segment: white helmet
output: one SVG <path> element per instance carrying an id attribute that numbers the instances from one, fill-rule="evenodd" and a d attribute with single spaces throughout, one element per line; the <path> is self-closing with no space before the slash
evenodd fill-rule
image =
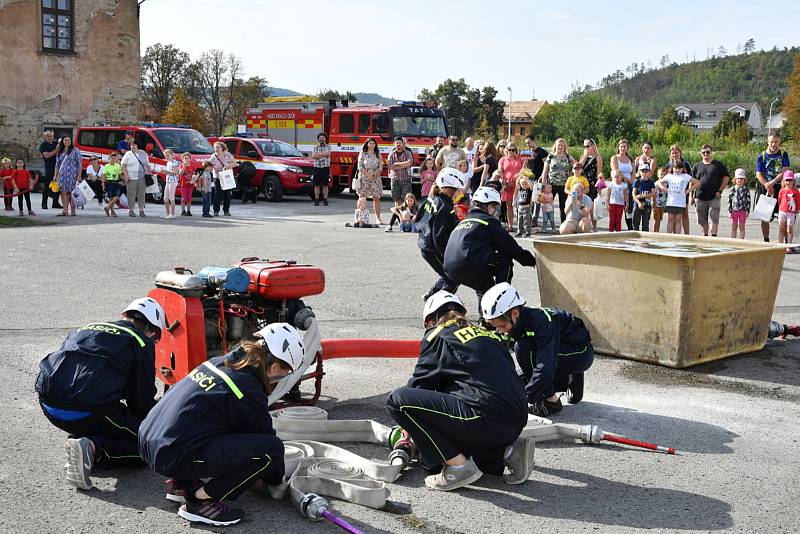
<path id="1" fill-rule="evenodd" d="M 440 188 L 447 187 L 458 189 L 463 189 L 465 185 L 465 175 L 457 169 L 448 167 L 443 169 L 438 173 L 435 184 Z"/>
<path id="2" fill-rule="evenodd" d="M 305 354 L 305 349 L 302 338 L 296 328 L 287 323 L 272 323 L 254 333 L 254 336 L 263 338 L 270 354 L 289 365 L 293 372 L 298 370 L 302 364 Z"/>
<path id="3" fill-rule="evenodd" d="M 163 333 L 167 328 L 165 313 L 162 307 L 157 301 L 150 297 L 146 297 L 133 300 L 122 312 L 135 311 L 141 313 L 151 325 L 159 329 Z"/>
<path id="4" fill-rule="evenodd" d="M 488 320 L 496 318 L 504 314 L 509 310 L 515 307 L 524 305 L 526 301 L 513 286 L 506 282 L 501 282 L 488 290 L 481 299 L 481 310 L 484 320 Z"/>
<path id="5" fill-rule="evenodd" d="M 423 312 L 423 322 L 425 322 L 429 316 L 433 314 L 443 306 L 447 304 L 454 303 L 461 307 L 466 314 L 466 309 L 463 303 L 458 296 L 443 290 L 441 290 L 429 297 L 426 301 Z"/>
<path id="6" fill-rule="evenodd" d="M 473 195 L 472 200 L 478 202 L 485 204 L 490 203 L 501 203 L 501 198 L 500 193 L 496 189 L 489 187 L 483 186 L 478 188 Z"/>

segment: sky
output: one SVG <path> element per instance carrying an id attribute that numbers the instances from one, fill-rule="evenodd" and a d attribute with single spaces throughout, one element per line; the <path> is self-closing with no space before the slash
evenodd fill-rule
<path id="1" fill-rule="evenodd" d="M 562 100 L 575 85 L 595 84 L 603 77 L 634 62 L 657 65 L 664 54 L 678 62 L 706 59 L 710 47 L 716 52 L 723 45 L 731 55 L 751 37 L 759 49 L 782 48 L 800 45 L 796 22 L 800 19 L 800 2 L 777 0 L 766 3 L 737 0 L 723 1 L 575 1 L 571 2 L 439 0 L 418 1 L 306 0 L 147 0 L 141 5 L 141 51 L 156 43 L 171 44 L 197 58 L 205 51 L 217 48 L 241 58 L 245 75 L 267 78 L 269 85 L 311 94 L 326 88 L 376 93 L 399 99 L 415 99 L 422 88 L 435 89 L 443 80 L 463 78 L 472 87 L 494 86 L 500 100 L 514 99 Z"/>

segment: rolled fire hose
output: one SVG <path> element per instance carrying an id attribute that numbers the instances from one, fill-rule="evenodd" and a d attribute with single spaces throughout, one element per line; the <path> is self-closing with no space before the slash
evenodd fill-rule
<path id="1" fill-rule="evenodd" d="M 305 349 L 305 357 L 299 369 L 292 373 L 282 378 L 274 384 L 272 392 L 268 398 L 270 406 L 286 395 L 295 384 L 300 381 L 310 365 L 315 362 L 317 353 L 321 350 L 321 335 L 316 320 L 312 317 L 310 320 L 310 325 L 303 335 L 303 341 Z"/>
<path id="2" fill-rule="evenodd" d="M 328 415 L 326 411 L 316 407 L 291 407 L 271 412 L 273 420 L 273 426 L 281 439 L 286 440 L 302 440 L 319 441 L 331 443 L 344 442 L 362 442 L 388 446 L 388 439 L 391 429 L 387 426 L 372 420 L 327 420 Z"/>

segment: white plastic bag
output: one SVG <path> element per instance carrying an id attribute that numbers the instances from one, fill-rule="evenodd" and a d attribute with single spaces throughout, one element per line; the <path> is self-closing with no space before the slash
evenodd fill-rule
<path id="1" fill-rule="evenodd" d="M 608 197 L 607 192 L 610 189 L 606 188 L 599 192 L 594 202 L 593 211 L 595 220 L 600 220 L 608 216 Z"/>
<path id="2" fill-rule="evenodd" d="M 77 183 L 76 186 L 84 196 L 86 201 L 93 199 L 96 195 L 86 179 L 82 181 Z"/>
<path id="3" fill-rule="evenodd" d="M 218 172 L 218 178 L 220 182 L 222 190 L 231 190 L 236 188 L 236 181 L 234 177 L 232 169 L 225 169 Z"/>
<path id="4" fill-rule="evenodd" d="M 773 216 L 775 206 L 778 199 L 762 194 L 759 198 L 755 208 L 752 213 L 752 217 L 765 222 L 769 222 Z"/>
<path id="5" fill-rule="evenodd" d="M 122 193 L 118 199 L 119 205 L 122 208 L 127 209 L 128 207 L 127 197 L 125 193 Z"/>

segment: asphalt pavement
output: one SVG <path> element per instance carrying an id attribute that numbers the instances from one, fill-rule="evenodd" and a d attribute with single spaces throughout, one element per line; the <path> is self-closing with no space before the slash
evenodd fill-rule
<path id="1" fill-rule="evenodd" d="M 57 347 L 71 329 L 91 321 L 115 319 L 126 303 L 152 289 L 156 273 L 180 264 L 195 269 L 208 265 L 226 265 L 248 256 L 294 259 L 323 267 L 327 277 L 326 293 L 305 300 L 315 309 L 324 337 L 420 338 L 421 296 L 435 279 L 415 247 L 415 235 L 344 227 L 353 214 L 353 197 L 335 197 L 329 207 L 313 207 L 306 197 L 288 197 L 283 203 L 233 204 L 233 216 L 202 220 L 197 203 L 192 219 L 160 220 L 161 206 L 147 206 L 148 217 L 108 219 L 94 203 L 73 218 L 54 218 L 56 211 L 39 212 L 38 218 L 60 222 L 53 226 L 0 229 L 0 402 L 2 417 L 0 476 L 0 532 L 181 532 L 209 530 L 188 526 L 164 498 L 163 478 L 145 469 L 95 473 L 96 490 L 81 493 L 68 485 L 63 475 L 63 433 L 49 425 L 39 410 L 33 386 L 39 359 Z M 438 494 L 424 488 L 422 471 L 415 467 L 390 486 L 392 506 L 385 512 L 334 501 L 338 513 L 366 532 L 450 533 L 485 532 L 698 532 L 795 532 L 800 522 L 797 500 L 800 403 L 800 340 L 769 341 L 765 350 L 679 371 L 601 355 L 587 375 L 585 400 L 552 418 L 558 422 L 599 425 L 603 430 L 678 448 L 680 454 L 672 456 L 610 444 L 544 443 L 536 449 L 536 470 L 525 485 L 510 486 L 488 475 L 468 489 Z M 334 418 L 369 418 L 390 423 L 382 404 L 389 390 L 404 383 L 414 364 L 413 360 L 347 359 L 327 363 L 321 405 Z M 248 493 L 237 504 L 249 513 L 245 523 L 227 530 L 238 532 L 338 532 L 332 524 L 305 521 L 289 503 L 268 501 Z M 800 323 L 800 256 L 786 256 L 773 318 L 786 322 Z M 514 283 L 532 304 L 540 302 L 535 269 L 516 268 Z M 385 458 L 387 451 L 365 444 L 347 447 L 368 457 Z M 475 296 L 469 289 L 459 291 L 474 316 Z M 734 283 L 754 283 L 730 273 L 720 273 Z M 749 238 L 760 238 L 757 223 L 748 224 Z M 719 234 L 730 232 L 726 221 Z"/>

